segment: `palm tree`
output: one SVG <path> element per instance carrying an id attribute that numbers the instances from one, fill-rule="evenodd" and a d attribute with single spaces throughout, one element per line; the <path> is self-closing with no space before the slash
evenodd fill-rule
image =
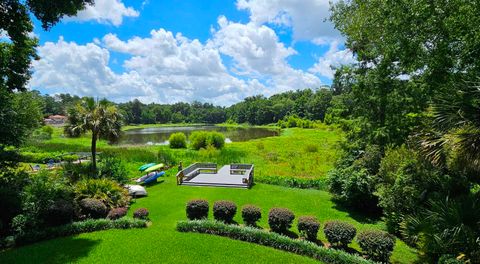
<path id="1" fill-rule="evenodd" d="M 78 104 L 73 108 L 68 111 L 68 116 L 69 124 L 66 129 L 70 135 L 79 135 L 90 131 L 92 135 L 91 142 L 92 166 L 93 173 L 96 173 L 96 143 L 99 138 L 104 138 L 112 141 L 118 139 L 121 132 L 122 120 L 122 116 L 117 108 L 106 100 L 95 101 L 93 98 L 85 98 L 82 103 Z"/>
<path id="2" fill-rule="evenodd" d="M 475 171 L 480 171 L 480 82 L 465 82 L 460 85 L 457 85 L 453 91 L 443 92 L 434 102 L 431 109 L 431 113 L 433 117 L 431 121 L 430 130 L 421 132 L 420 139 L 420 147 L 425 156 L 438 165 L 443 165 L 448 157 L 449 153 L 455 153 L 461 162 Z"/>

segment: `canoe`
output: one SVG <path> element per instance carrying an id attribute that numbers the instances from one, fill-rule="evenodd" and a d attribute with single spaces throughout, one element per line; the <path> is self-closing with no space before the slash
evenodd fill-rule
<path id="1" fill-rule="evenodd" d="M 141 166 L 140 166 L 138 170 L 140 171 L 144 171 L 149 168 L 157 164 L 155 163 L 148 163 L 150 164 L 145 164 Z"/>
<path id="2" fill-rule="evenodd" d="M 145 172 L 150 172 L 160 170 L 163 168 L 164 168 L 164 164 L 161 163 L 150 167 L 145 170 Z"/>

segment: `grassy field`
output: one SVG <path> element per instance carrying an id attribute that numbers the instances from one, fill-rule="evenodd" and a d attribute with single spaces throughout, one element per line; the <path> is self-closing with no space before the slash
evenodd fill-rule
<path id="1" fill-rule="evenodd" d="M 385 229 L 383 221 L 369 219 L 340 207 L 333 202 L 329 193 L 324 191 L 295 189 L 257 183 L 251 190 L 221 188 L 176 186 L 174 175 L 177 169 L 171 169 L 162 182 L 147 188 L 150 196 L 137 200 L 131 208 L 147 207 L 150 211 L 153 224 L 150 228 L 143 230 L 117 230 L 103 231 L 52 240 L 0 253 L 0 263 L 59 263 L 70 262 L 87 263 L 126 262 L 225 263 L 225 259 L 230 263 L 314 263 L 311 259 L 261 246 L 209 235 L 175 232 L 176 221 L 185 219 L 185 204 L 189 199 L 202 198 L 209 200 L 212 205 L 214 201 L 227 199 L 236 202 L 239 207 L 246 204 L 256 204 L 262 208 L 264 216 L 259 224 L 267 229 L 267 211 L 273 207 L 288 207 L 297 215 L 316 215 L 321 222 L 332 219 L 344 220 L 352 223 L 360 230 L 371 228 Z M 132 178 L 140 176 L 136 168 L 147 162 L 159 162 L 166 161 L 172 165 L 181 160 L 185 163 L 207 161 L 222 164 L 233 162 L 243 162 L 254 163 L 256 167 L 255 177 L 276 176 L 307 178 L 323 178 L 328 170 L 333 167 L 337 155 L 338 143 L 342 138 L 341 132 L 325 127 L 316 129 L 284 129 L 281 136 L 229 144 L 222 150 L 172 150 L 165 146 L 111 146 L 102 140 L 99 144 L 99 151 L 116 153 L 123 160 Z M 90 141 L 89 136 L 73 139 L 62 137 L 60 129 L 56 129 L 52 139 L 23 148 L 23 151 L 40 152 L 52 152 L 89 151 Z M 398 240 L 392 259 L 393 263 L 412 263 L 416 258 L 416 252 Z M 237 214 L 236 221 L 241 223 L 240 214 Z M 321 231 L 318 238 L 325 241 Z M 358 245 L 353 243 L 351 248 L 358 249 Z M 294 226 L 293 231 L 298 232 Z"/>
<path id="2" fill-rule="evenodd" d="M 0 263 L 63 263 L 67 262 L 90 263 L 122 263 L 127 262 L 166 263 L 307 263 L 314 263 L 311 259 L 257 245 L 215 236 L 190 233 L 182 233 L 175 231 L 176 221 L 185 219 L 185 205 L 188 200 L 195 198 L 203 198 L 209 200 L 212 205 L 215 200 L 227 199 L 234 201 L 240 207 L 246 204 L 255 204 L 261 207 L 263 216 L 260 222 L 260 226 L 267 227 L 267 211 L 273 207 L 288 207 L 298 215 L 316 215 L 321 222 L 331 219 L 341 219 L 351 222 L 360 230 L 371 228 L 384 229 L 384 224 L 379 221 L 372 221 L 358 215 L 352 214 L 333 203 L 329 194 L 323 191 L 294 189 L 277 186 L 257 184 L 251 190 L 204 187 L 175 186 L 174 170 L 170 170 L 163 182 L 147 188 L 149 197 L 138 199 L 131 208 L 145 207 L 149 209 L 153 223 L 151 227 L 143 230 L 110 230 L 51 240 L 0 253 Z M 398 240 L 392 259 L 393 263 L 412 263 L 416 257 L 415 252 Z M 237 214 L 235 221 L 242 223 L 241 216 Z M 323 233 L 320 232 L 319 238 L 324 241 Z M 358 249 L 357 245 L 353 243 L 352 247 Z M 296 228 L 291 229 L 296 232 Z"/>
<path id="3" fill-rule="evenodd" d="M 205 150 L 197 151 L 186 149 L 172 150 L 167 146 L 111 146 L 102 140 L 98 142 L 97 148 L 99 152 L 112 152 L 120 156 L 127 164 L 128 169 L 133 175 L 141 164 L 152 162 L 165 162 L 175 164 L 182 160 L 185 165 L 194 162 L 215 162 L 221 165 L 235 162 L 248 163 L 255 163 L 256 177 L 271 176 L 282 176 L 315 179 L 324 177 L 333 166 L 337 156 L 338 143 L 342 137 L 340 131 L 327 127 L 320 129 L 302 129 L 296 128 L 284 129 L 281 136 L 265 138 L 243 142 L 228 143 L 223 150 Z M 78 138 L 67 138 L 63 137 L 61 129 L 56 128 L 51 140 L 43 141 L 24 148 L 25 151 L 42 152 L 90 152 L 90 139 L 88 135 Z M 129 126 L 124 129 L 143 128 L 148 126 Z"/>

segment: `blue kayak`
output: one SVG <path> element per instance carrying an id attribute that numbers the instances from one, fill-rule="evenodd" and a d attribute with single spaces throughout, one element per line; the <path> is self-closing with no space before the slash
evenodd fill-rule
<path id="1" fill-rule="evenodd" d="M 155 175 L 144 180 L 143 183 L 146 184 L 156 181 L 157 179 L 158 178 L 164 175 L 165 173 L 166 172 L 163 171 L 155 173 Z"/>
<path id="2" fill-rule="evenodd" d="M 148 164 L 143 165 L 137 170 L 142 171 L 144 171 L 149 168 L 157 164 L 155 163 L 150 163 Z"/>

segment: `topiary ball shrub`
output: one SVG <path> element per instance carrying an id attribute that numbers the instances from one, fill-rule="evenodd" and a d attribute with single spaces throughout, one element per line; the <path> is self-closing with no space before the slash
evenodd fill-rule
<path id="1" fill-rule="evenodd" d="M 250 226 L 256 227 L 258 225 L 255 223 L 261 219 L 261 210 L 259 207 L 252 205 L 245 205 L 242 209 L 242 217 L 245 224 L 245 225 Z"/>
<path id="2" fill-rule="evenodd" d="M 80 200 L 79 204 L 82 214 L 83 214 L 88 218 L 98 219 L 99 218 L 104 218 L 107 216 L 108 210 L 106 206 L 101 200 L 90 198 L 87 198 Z"/>
<path id="3" fill-rule="evenodd" d="M 110 210 L 107 216 L 108 219 L 114 220 L 119 219 L 123 217 L 127 214 L 127 208 L 123 207 L 119 207 L 121 208 L 114 208 Z"/>
<path id="4" fill-rule="evenodd" d="M 293 213 L 293 212 L 286 208 L 273 208 L 269 211 L 268 222 L 271 229 L 271 230 L 277 233 L 286 233 L 289 228 L 291 228 L 293 221 L 295 217 Z"/>
<path id="5" fill-rule="evenodd" d="M 177 149 L 182 148 L 186 148 L 187 146 L 187 139 L 185 134 L 181 132 L 177 132 L 179 133 L 174 133 L 170 135 L 169 140 L 169 144 L 170 148 Z"/>
<path id="6" fill-rule="evenodd" d="M 356 228 L 352 225 L 346 222 L 340 221 L 329 221 L 325 223 L 324 232 L 325 236 L 330 243 L 332 247 L 345 248 L 351 243 L 356 234 Z"/>
<path id="7" fill-rule="evenodd" d="M 61 199 L 56 201 L 50 206 L 49 206 L 45 212 L 45 216 L 44 217 L 46 225 L 51 226 L 55 226 L 67 224 L 73 221 L 75 214 L 75 210 L 72 202 L 65 200 Z"/>
<path id="8" fill-rule="evenodd" d="M 186 206 L 186 210 L 187 218 L 190 220 L 203 219 L 208 218 L 208 216 L 209 206 L 208 201 L 200 199 L 196 200 L 192 200 L 188 202 Z"/>
<path id="9" fill-rule="evenodd" d="M 298 229 L 302 236 L 306 238 L 307 240 L 315 242 L 317 240 L 317 236 L 320 225 L 319 221 L 313 216 L 301 216 L 298 221 Z"/>
<path id="10" fill-rule="evenodd" d="M 213 214 L 215 219 L 226 223 L 232 223 L 235 215 L 237 211 L 237 207 L 235 203 L 231 201 L 217 201 L 214 203 L 213 210 Z"/>
<path id="11" fill-rule="evenodd" d="M 144 208 L 140 208 L 136 210 L 135 210 L 133 214 L 133 217 L 138 219 L 147 220 L 148 220 L 149 213 L 148 209 Z"/>
<path id="12" fill-rule="evenodd" d="M 395 245 L 395 241 L 394 237 L 386 232 L 378 230 L 366 230 L 361 232 L 360 232 L 357 238 L 357 241 L 362 250 L 363 253 L 366 254 L 369 259 L 377 262 L 388 263 L 391 255 L 393 251 Z"/>

